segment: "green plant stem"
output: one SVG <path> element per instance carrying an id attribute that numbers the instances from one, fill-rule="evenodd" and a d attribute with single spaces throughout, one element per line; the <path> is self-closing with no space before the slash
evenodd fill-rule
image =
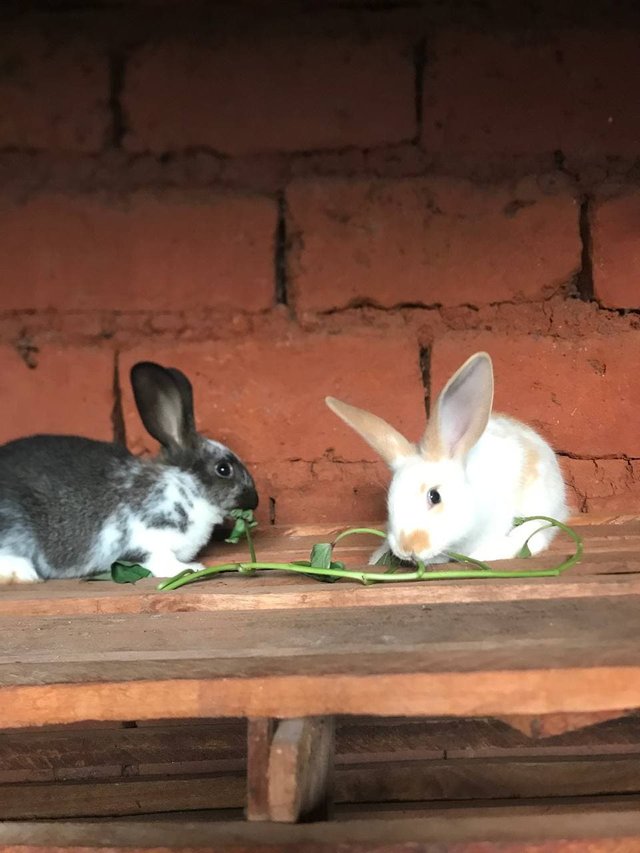
<path id="1" fill-rule="evenodd" d="M 534 531 L 527 539 L 525 545 L 529 542 L 532 537 L 543 530 L 554 526 L 566 533 L 573 539 L 576 545 L 575 553 L 564 561 L 557 567 L 547 570 L 541 570 L 552 572 L 557 576 L 580 561 L 583 553 L 583 545 L 582 538 L 571 528 L 561 522 L 546 516 L 531 516 L 514 519 L 514 527 L 518 527 L 525 523 L 538 520 L 548 522 L 545 526 Z M 477 566 L 480 571 L 476 575 L 482 577 L 482 571 L 488 571 L 495 575 L 499 574 L 489 564 L 455 552 L 445 552 L 448 557 L 458 562 L 471 564 Z"/>
<path id="2" fill-rule="evenodd" d="M 521 578 L 556 577 L 581 560 L 583 552 L 582 538 L 566 525 L 544 515 L 514 519 L 514 527 L 536 520 L 544 521 L 566 532 L 576 543 L 576 552 L 559 566 L 551 569 L 502 571 L 493 569 L 487 563 L 453 552 L 447 552 L 447 556 L 458 562 L 474 565 L 476 569 L 470 570 L 460 569 L 432 571 L 420 560 L 415 571 L 390 573 L 372 572 L 360 572 L 336 568 L 320 568 L 292 563 L 258 562 L 249 530 L 246 531 L 251 557 L 251 562 L 237 562 L 208 567 L 199 571 L 188 569 L 160 584 L 158 590 L 173 590 L 188 584 L 198 582 L 204 578 L 230 572 L 249 574 L 257 570 L 294 572 L 298 574 L 346 579 L 366 584 L 448 580 L 460 580 L 484 578 Z M 333 544 L 350 535 L 369 534 L 386 539 L 386 533 L 372 528 L 352 528 L 339 533 Z"/>
<path id="3" fill-rule="evenodd" d="M 558 569 L 522 571 L 468 570 L 427 571 L 423 564 L 416 571 L 391 574 L 375 572 L 364 572 L 336 569 L 325 569 L 299 566 L 289 563 L 250 562 L 252 563 L 232 563 L 209 567 L 203 570 L 183 572 L 179 575 L 161 583 L 158 588 L 164 590 L 173 590 L 190 583 L 195 583 L 205 578 L 228 572 L 242 572 L 247 573 L 258 570 L 271 571 L 286 571 L 300 574 L 340 578 L 359 582 L 364 584 L 421 581 L 452 580 L 482 578 L 508 578 L 543 577 L 558 576 Z"/>
<path id="4" fill-rule="evenodd" d="M 252 563 L 257 563 L 257 558 L 250 527 L 251 526 L 247 525 L 245 533 Z"/>
<path id="5" fill-rule="evenodd" d="M 386 533 L 374 528 L 350 528 L 337 535 L 333 542 L 334 545 L 342 539 L 352 535 L 363 534 L 368 534 L 377 536 L 381 538 L 386 538 Z"/>

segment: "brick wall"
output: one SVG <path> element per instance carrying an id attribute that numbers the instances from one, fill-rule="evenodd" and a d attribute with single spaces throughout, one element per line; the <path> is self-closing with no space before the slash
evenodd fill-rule
<path id="1" fill-rule="evenodd" d="M 532 4 L 392 2 L 203 3 L 191 2 L 4 2 L 0 22 L 0 440 L 43 430 L 122 439 L 138 452 L 154 450 L 135 413 L 128 384 L 128 367 L 142 357 L 183 367 L 193 380 L 201 430 L 228 443 L 253 466 L 262 496 L 261 517 L 282 522 L 382 518 L 387 473 L 370 451 L 324 408 L 323 397 L 330 393 L 381 413 L 412 437 L 420 436 L 429 399 L 464 358 L 481 347 L 495 356 L 498 407 L 537 426 L 560 451 L 576 509 L 601 512 L 634 511 L 640 504 L 640 172 L 640 25 L 632 4 L 614 20 L 607 4 Z"/>

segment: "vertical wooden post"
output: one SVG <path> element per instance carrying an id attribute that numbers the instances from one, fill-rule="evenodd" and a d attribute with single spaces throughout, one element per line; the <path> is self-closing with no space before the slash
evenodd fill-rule
<path id="1" fill-rule="evenodd" d="M 335 737 L 334 717 L 308 717 L 281 721 L 276 724 L 271 720 L 250 720 L 248 750 L 248 789 L 247 818 L 252 821 L 267 820 L 290 823 L 306 821 L 326 820 L 330 817 L 333 801 Z"/>
<path id="2" fill-rule="evenodd" d="M 248 722 L 247 737 L 247 801 L 246 813 L 248 821 L 262 821 L 269 820 L 268 780 L 269 756 L 273 734 L 275 727 L 275 720 L 268 718 L 250 718 Z"/>

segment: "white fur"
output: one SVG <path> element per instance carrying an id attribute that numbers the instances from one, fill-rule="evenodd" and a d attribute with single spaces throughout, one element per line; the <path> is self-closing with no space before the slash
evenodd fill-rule
<path id="1" fill-rule="evenodd" d="M 128 548 L 134 551 L 149 552 L 149 557 L 142 562 L 155 576 L 169 577 L 187 568 L 201 568 L 200 564 L 188 563 L 209 540 L 214 526 L 224 521 L 224 513 L 205 499 L 201 494 L 195 477 L 187 472 L 176 469 L 167 469 L 163 477 L 163 488 L 161 496 L 153 505 L 154 513 L 170 515 L 176 503 L 185 504 L 184 495 L 188 496 L 188 508 L 189 526 L 186 533 L 176 528 L 159 529 L 145 524 L 143 517 L 133 509 L 127 511 L 124 523 L 128 532 L 127 542 Z M 97 549 L 92 556 L 92 565 L 110 565 L 118 556 L 118 542 L 116 537 L 123 526 L 123 518 L 119 516 L 108 521 L 97 544 Z"/>
<path id="2" fill-rule="evenodd" d="M 31 561 L 22 557 L 11 554 L 2 554 L 0 557 L 0 584 L 15 583 L 26 583 L 37 582 L 41 580 L 38 575 Z"/>
<path id="3" fill-rule="evenodd" d="M 330 397 L 326 401 L 328 406 L 367 441 L 391 467 L 393 474 L 388 496 L 388 541 L 371 556 L 374 563 L 389 546 L 394 554 L 404 560 L 419 560 L 430 563 L 446 561 L 448 551 L 484 561 L 515 557 L 533 532 L 528 545 L 533 555 L 547 547 L 556 532 L 554 527 L 535 532 L 546 523 L 535 521 L 513 527 L 514 518 L 521 516 L 544 516 L 563 521 L 568 516 L 564 483 L 555 454 L 546 441 L 528 426 L 504 416 L 491 415 L 493 396 L 493 370 L 490 355 L 481 351 L 467 359 L 448 381 L 434 406 L 434 412 L 419 446 L 414 445 L 380 417 Z M 441 500 L 430 501 L 431 489 L 437 491 Z"/>
<path id="4" fill-rule="evenodd" d="M 486 429 L 465 460 L 446 459 L 430 462 L 418 454 L 398 462 L 389 490 L 388 501 L 389 521 L 387 546 L 402 559 L 418 558 L 427 562 L 443 561 L 443 551 L 452 551 L 481 560 L 497 560 L 515 557 L 532 532 L 542 526 L 543 522 L 533 522 L 514 528 L 512 522 L 516 516 L 547 515 L 563 522 L 568 514 L 565 498 L 565 487 L 556 457 L 550 446 L 530 427 L 508 418 L 494 414 L 490 419 Z M 426 531 L 430 540 L 430 548 L 411 554 L 401 547 L 400 540 L 415 531 Z M 522 481 L 526 454 L 534 450 L 538 463 L 537 477 L 524 489 Z M 535 535 L 528 544 L 533 555 L 545 549 L 557 531 L 551 528 Z M 440 505 L 429 507 L 425 491 L 436 487 L 443 498 Z M 379 548 L 372 560 L 379 555 Z"/>

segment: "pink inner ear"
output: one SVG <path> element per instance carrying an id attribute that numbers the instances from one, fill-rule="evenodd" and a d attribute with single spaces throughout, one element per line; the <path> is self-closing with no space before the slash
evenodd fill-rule
<path id="1" fill-rule="evenodd" d="M 468 452 L 478 440 L 484 431 L 491 411 L 493 388 L 491 363 L 483 357 L 472 362 L 451 383 L 443 393 L 438 410 L 440 434 L 443 443 L 451 456 Z"/>

